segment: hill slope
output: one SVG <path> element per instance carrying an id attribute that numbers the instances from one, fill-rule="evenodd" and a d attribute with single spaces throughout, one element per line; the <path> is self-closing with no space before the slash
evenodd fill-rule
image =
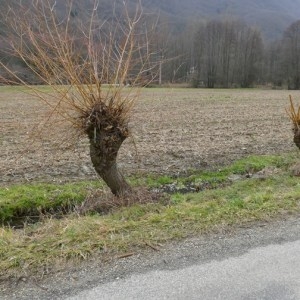
<path id="1" fill-rule="evenodd" d="M 254 25 L 261 29 L 266 39 L 275 39 L 280 38 L 283 31 L 293 22 L 300 19 L 300 0 L 208 0 L 141 0 L 143 6 L 146 12 L 153 12 L 158 13 L 162 16 L 167 16 L 172 23 L 179 24 L 188 21 L 204 20 L 219 18 L 237 18 L 245 21 L 250 25 Z M 110 17 L 113 13 L 114 8 L 117 13 L 122 10 L 123 0 L 101 0 L 98 9 L 102 16 Z M 93 6 L 94 0 L 74 0 L 74 6 L 81 17 L 84 17 L 85 13 L 91 10 Z M 63 11 L 66 2 L 61 1 L 57 1 L 56 6 L 58 10 Z M 139 0 L 124 0 L 128 5 L 133 7 Z M 0 0 L 0 9 L 7 5 L 7 0 Z M 24 3 L 29 0 L 23 0 Z"/>
<path id="2" fill-rule="evenodd" d="M 268 39 L 278 38 L 287 26 L 297 19 L 300 19 L 300 0 L 223 0 L 184 0 L 143 0 L 143 5 L 149 9 L 159 11 L 163 14 L 167 15 L 173 19 L 204 19 L 230 17 L 239 18 L 244 20 L 249 24 L 258 26 Z"/>

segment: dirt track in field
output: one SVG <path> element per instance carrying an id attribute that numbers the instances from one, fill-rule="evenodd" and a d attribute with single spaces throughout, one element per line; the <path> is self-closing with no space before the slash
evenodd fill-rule
<path id="1" fill-rule="evenodd" d="M 272 154 L 296 150 L 292 140 L 291 125 L 284 110 L 288 103 L 288 95 L 291 94 L 295 100 L 300 101 L 300 91 L 252 90 L 154 89 L 148 89 L 143 91 L 134 111 L 131 123 L 132 137 L 125 142 L 120 152 L 119 165 L 125 174 L 141 174 L 149 173 L 172 174 L 183 173 L 190 169 L 205 169 L 220 166 L 251 154 Z M 96 178 L 89 157 L 88 141 L 84 138 L 78 138 L 68 127 L 54 119 L 42 126 L 50 114 L 43 105 L 28 95 L 16 91 L 12 88 L 2 87 L 0 93 L 0 185 L 23 181 L 38 181 L 61 182 L 87 178 Z"/>

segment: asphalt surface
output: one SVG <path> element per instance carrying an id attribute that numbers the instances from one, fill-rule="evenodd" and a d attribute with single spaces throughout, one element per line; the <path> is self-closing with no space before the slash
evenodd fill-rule
<path id="1" fill-rule="evenodd" d="M 127 258 L 115 258 L 109 263 L 104 264 L 96 260 L 74 268 L 69 268 L 59 273 L 46 277 L 42 280 L 30 278 L 2 287 L 0 294 L 0 300 L 31 299 L 63 299 L 72 300 L 87 299 L 91 300 L 96 299 L 202 299 L 276 299 L 281 300 L 300 299 L 300 217 L 290 217 L 289 219 L 249 225 L 248 227 L 227 229 L 217 233 L 191 238 L 181 242 L 175 242 L 160 247 L 160 251 L 152 250 L 138 252 Z"/>
<path id="2" fill-rule="evenodd" d="M 108 300 L 117 299 L 121 300 L 146 299 L 246 299 L 272 299 L 281 300 L 300 299 L 300 240 L 286 243 L 280 245 L 271 245 L 264 247 L 258 247 L 240 256 L 198 265 L 186 268 L 170 271 L 166 270 L 162 271 L 154 271 L 143 274 L 132 275 L 128 278 L 114 281 L 80 293 L 74 297 L 67 298 L 68 300 L 99 299 Z"/>

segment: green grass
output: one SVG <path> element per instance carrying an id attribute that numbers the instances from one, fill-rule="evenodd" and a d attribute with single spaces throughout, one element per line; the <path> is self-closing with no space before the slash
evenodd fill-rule
<path id="1" fill-rule="evenodd" d="M 192 175 L 185 179 L 186 182 L 197 181 L 201 180 L 210 183 L 220 183 L 224 182 L 228 180 L 228 176 L 232 174 L 238 174 L 242 175 L 247 174 L 252 174 L 257 172 L 267 167 L 285 168 L 293 162 L 295 158 L 293 155 L 287 155 L 283 156 L 277 155 L 271 155 L 269 156 L 266 155 L 262 156 L 250 156 L 246 158 L 239 160 L 235 162 L 231 165 L 223 168 L 216 171 L 204 171 L 196 172 Z"/>
<path id="2" fill-rule="evenodd" d="M 32 92 L 32 91 L 29 87 L 25 87 L 22 85 L 7 85 L 5 86 L 0 86 L 0 93 L 11 93 L 20 92 L 24 93 Z M 51 87 L 44 85 L 37 85 L 33 87 L 41 91 L 46 92 L 50 92 L 52 91 Z"/>
<path id="3" fill-rule="evenodd" d="M 129 180 L 132 185 L 137 186 L 145 185 L 152 188 L 159 187 L 163 185 L 172 183 L 174 182 L 174 178 L 171 176 L 163 175 L 165 176 L 156 175 L 152 175 L 144 176 L 144 175 L 140 177 L 136 176 L 132 176 Z"/>
<path id="4" fill-rule="evenodd" d="M 80 204 L 93 189 L 103 187 L 103 185 L 98 181 L 93 182 L 83 182 L 66 184 L 62 185 L 41 183 L 29 185 L 16 185 L 10 186 L 0 189 L 0 223 L 7 224 L 24 222 L 26 218 L 35 218 L 42 214 L 59 213 L 63 213 L 69 210 L 76 205 Z"/>
<path id="5" fill-rule="evenodd" d="M 103 257 L 139 250 L 149 244 L 156 245 L 170 240 L 183 238 L 197 235 L 226 227 L 264 220 L 271 220 L 287 214 L 298 214 L 300 210 L 300 187 L 299 178 L 291 176 L 288 170 L 288 166 L 293 164 L 297 159 L 296 154 L 278 156 L 253 156 L 239 161 L 217 172 L 201 172 L 179 180 L 201 180 L 211 180 L 216 177 L 220 180 L 225 180 L 229 174 L 259 171 L 266 167 L 275 167 L 281 169 L 264 180 L 251 178 L 234 182 L 229 186 L 204 191 L 199 193 L 187 194 L 173 194 L 168 204 L 152 203 L 116 209 L 106 215 L 95 215 L 79 216 L 72 214 L 61 219 L 47 218 L 36 224 L 28 225 L 18 230 L 8 227 L 0 227 L 0 273 L 10 274 L 14 272 L 39 272 L 46 267 L 55 269 L 63 266 L 65 262 L 92 257 Z M 41 206 L 54 200 L 66 203 L 80 201 L 84 198 L 88 190 L 99 186 L 91 184 L 87 190 L 87 183 L 74 183 L 74 184 L 58 186 L 53 185 L 13 186 L 1 191 L 1 210 L 7 205 L 26 198 L 26 205 L 30 202 L 39 204 L 31 204 Z M 136 184 L 147 183 L 155 187 L 155 176 L 150 176 L 144 180 L 131 179 Z M 157 179 L 157 186 L 175 179 L 164 176 Z M 7 202 L 4 206 L 3 197 Z"/>
<path id="6" fill-rule="evenodd" d="M 211 171 L 207 170 L 200 171 L 194 170 L 190 170 L 187 176 L 178 177 L 174 178 L 174 177 L 165 175 L 163 176 L 153 175 L 138 177 L 132 177 L 130 180 L 133 185 L 146 185 L 154 188 L 163 186 L 163 185 L 175 183 L 179 187 L 189 183 L 193 183 L 196 185 L 207 184 L 208 187 L 213 188 L 221 187 L 223 184 L 229 182 L 228 177 L 233 174 L 243 175 L 248 174 L 253 174 L 267 167 L 273 167 L 285 170 L 291 164 L 295 161 L 295 154 L 287 154 L 283 155 L 272 155 L 252 156 L 236 161 L 232 165 L 216 170 Z"/>

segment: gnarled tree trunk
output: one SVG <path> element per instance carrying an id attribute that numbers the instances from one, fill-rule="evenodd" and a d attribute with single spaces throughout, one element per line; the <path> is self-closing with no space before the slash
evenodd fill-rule
<path id="1" fill-rule="evenodd" d="M 88 116 L 85 116 L 86 132 L 89 138 L 90 146 L 90 154 L 91 160 L 95 169 L 98 174 L 105 182 L 111 190 L 114 195 L 120 196 L 131 192 L 131 188 L 123 176 L 118 169 L 117 164 L 117 158 L 118 152 L 123 142 L 128 136 L 128 125 L 120 116 L 119 111 L 114 108 L 112 108 L 103 103 L 98 103 L 93 109 Z"/>
<path id="2" fill-rule="evenodd" d="M 294 128 L 294 142 L 298 148 L 299 150 L 300 148 L 300 128 Z"/>

